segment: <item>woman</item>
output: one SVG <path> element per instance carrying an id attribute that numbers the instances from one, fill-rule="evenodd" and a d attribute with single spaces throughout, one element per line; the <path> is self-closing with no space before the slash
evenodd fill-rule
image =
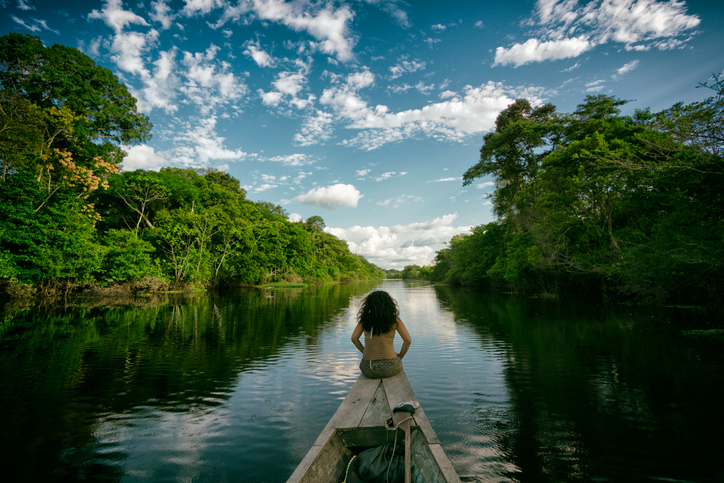
<path id="1" fill-rule="evenodd" d="M 363 356 L 359 367 L 364 375 L 370 378 L 379 379 L 393 376 L 399 373 L 402 368 L 401 360 L 409 349 L 411 342 L 410 336 L 405 326 L 399 318 L 399 310 L 396 303 L 386 291 L 376 291 L 369 294 L 363 301 L 357 316 L 358 322 L 351 336 L 351 340 Z M 395 353 L 393 342 L 395 331 L 399 333 L 403 341 L 400 353 Z M 364 332 L 364 347 L 359 339 Z"/>

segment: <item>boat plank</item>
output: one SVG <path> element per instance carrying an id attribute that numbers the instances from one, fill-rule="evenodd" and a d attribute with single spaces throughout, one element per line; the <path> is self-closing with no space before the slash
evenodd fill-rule
<path id="1" fill-rule="evenodd" d="M 401 403 L 409 401 L 418 401 L 403 369 L 403 372 L 391 378 L 383 379 L 388 400 L 391 410 Z M 414 421 L 422 430 L 428 442 L 432 444 L 439 444 L 439 440 L 424 412 L 423 408 L 418 408 L 414 415 Z"/>
<path id="2" fill-rule="evenodd" d="M 362 375 L 357 380 L 308 453 L 289 479 L 288 483 L 324 483 L 338 479 L 343 472 L 352 455 L 350 447 L 369 446 L 376 446 L 390 440 L 396 434 L 414 447 L 406 453 L 413 455 L 423 476 L 428 483 L 441 482 L 461 483 L 459 478 L 441 446 L 422 408 L 417 409 L 410 423 L 415 427 L 412 435 L 405 437 L 402 429 L 392 432 L 384 429 L 384 422 L 392 414 L 396 424 L 411 416 L 405 412 L 392 413 L 393 408 L 403 402 L 418 401 L 404 371 L 390 379 L 370 379 Z"/>
<path id="3" fill-rule="evenodd" d="M 326 441 L 324 445 L 315 445 L 307 454 L 295 471 L 287 481 L 287 483 L 327 483 L 336 480 L 343 471 L 352 455 L 352 453 L 344 444 L 340 437 L 333 433 L 331 437 Z"/>
<path id="4" fill-rule="evenodd" d="M 440 444 L 429 444 L 429 448 L 438 464 L 444 477 L 441 481 L 449 483 L 462 483 L 452 464 L 442 448 Z"/>
<path id="5" fill-rule="evenodd" d="M 392 413 L 390 409 L 383 383 L 379 385 L 365 413 L 359 426 L 362 427 L 379 427 L 383 422 L 392 417 Z"/>

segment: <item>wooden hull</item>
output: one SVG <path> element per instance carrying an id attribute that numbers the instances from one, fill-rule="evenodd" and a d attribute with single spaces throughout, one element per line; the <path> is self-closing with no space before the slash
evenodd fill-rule
<path id="1" fill-rule="evenodd" d="M 370 379 L 361 375 L 303 460 L 286 483 L 329 483 L 342 481 L 349 462 L 357 448 L 381 445 L 395 439 L 395 432 L 384 428 L 385 421 L 393 417 L 392 408 L 403 402 L 418 401 L 403 369 L 401 373 L 391 378 L 381 379 Z M 422 409 L 418 407 L 411 422 L 411 455 L 417 472 L 425 483 L 461 482 L 441 447 L 440 443 Z M 408 417 L 409 413 L 399 412 L 394 414 L 394 420 L 398 422 Z M 398 428 L 398 442 L 404 441 L 404 432 Z"/>

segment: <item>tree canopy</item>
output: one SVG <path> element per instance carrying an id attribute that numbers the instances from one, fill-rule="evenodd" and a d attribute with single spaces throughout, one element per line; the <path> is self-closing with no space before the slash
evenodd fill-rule
<path id="1" fill-rule="evenodd" d="M 495 187 L 492 199 L 497 221 L 474 228 L 470 234 L 453 238 L 446 249 L 439 251 L 428 278 L 458 282 L 495 285 L 510 289 L 541 292 L 582 291 L 688 303 L 712 303 L 724 287 L 724 161 L 722 157 L 724 114 L 724 79 L 716 75 L 701 87 L 713 90 L 714 94 L 706 100 L 686 105 L 679 103 L 656 114 L 642 109 L 627 117 L 620 112 L 626 102 L 608 95 L 588 96 L 572 114 L 559 114 L 548 104 L 534 109 L 527 100 L 518 100 L 498 115 L 495 131 L 485 135 L 480 160 L 463 175 L 464 185 L 484 176 L 493 176 Z"/>
<path id="2" fill-rule="evenodd" d="M 361 257 L 350 253 L 346 243 L 323 231 L 324 223 L 320 217 L 312 217 L 307 225 L 288 222 L 286 210 L 270 202 L 248 202 L 238 179 L 214 169 L 185 169 L 169 167 L 156 171 L 118 172 L 123 156 L 122 146 L 149 140 L 151 125 L 145 115 L 137 112 L 135 99 L 110 71 L 98 65 L 76 49 L 59 45 L 46 47 L 32 35 L 8 34 L 0 39 L 0 212 L 0 278 L 45 286 L 90 282 L 103 285 L 152 279 L 177 286 L 285 281 L 308 282 L 382 277 L 382 271 Z"/>

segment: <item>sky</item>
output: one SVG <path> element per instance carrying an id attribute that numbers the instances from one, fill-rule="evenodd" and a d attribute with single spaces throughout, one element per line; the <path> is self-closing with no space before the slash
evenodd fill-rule
<path id="1" fill-rule="evenodd" d="M 58 43 L 79 49 L 123 81 L 154 125 L 149 143 L 127 147 L 123 168 L 156 170 L 166 166 L 220 169 L 239 179 L 249 199 L 282 205 L 293 222 L 321 215 L 329 232 L 348 242 L 350 249 L 384 269 L 430 264 L 445 242 L 475 226 L 494 221 L 489 196 L 495 187 L 491 178 L 481 178 L 463 188 L 461 175 L 478 161 L 484 134 L 493 130 L 496 116 L 516 99 L 527 98 L 532 104 L 553 103 L 559 112 L 573 112 L 587 95 L 606 94 L 630 101 L 623 109 L 626 115 L 647 107 L 656 113 L 678 102 L 697 102 L 711 94 L 697 86 L 724 68 L 724 1 L 593 0 L 423 1 L 377 0 L 332 1 L 320 0 L 151 0 L 125 2 L 121 0 L 0 0 L 0 35 L 15 32 L 37 35 L 46 46 Z"/>

